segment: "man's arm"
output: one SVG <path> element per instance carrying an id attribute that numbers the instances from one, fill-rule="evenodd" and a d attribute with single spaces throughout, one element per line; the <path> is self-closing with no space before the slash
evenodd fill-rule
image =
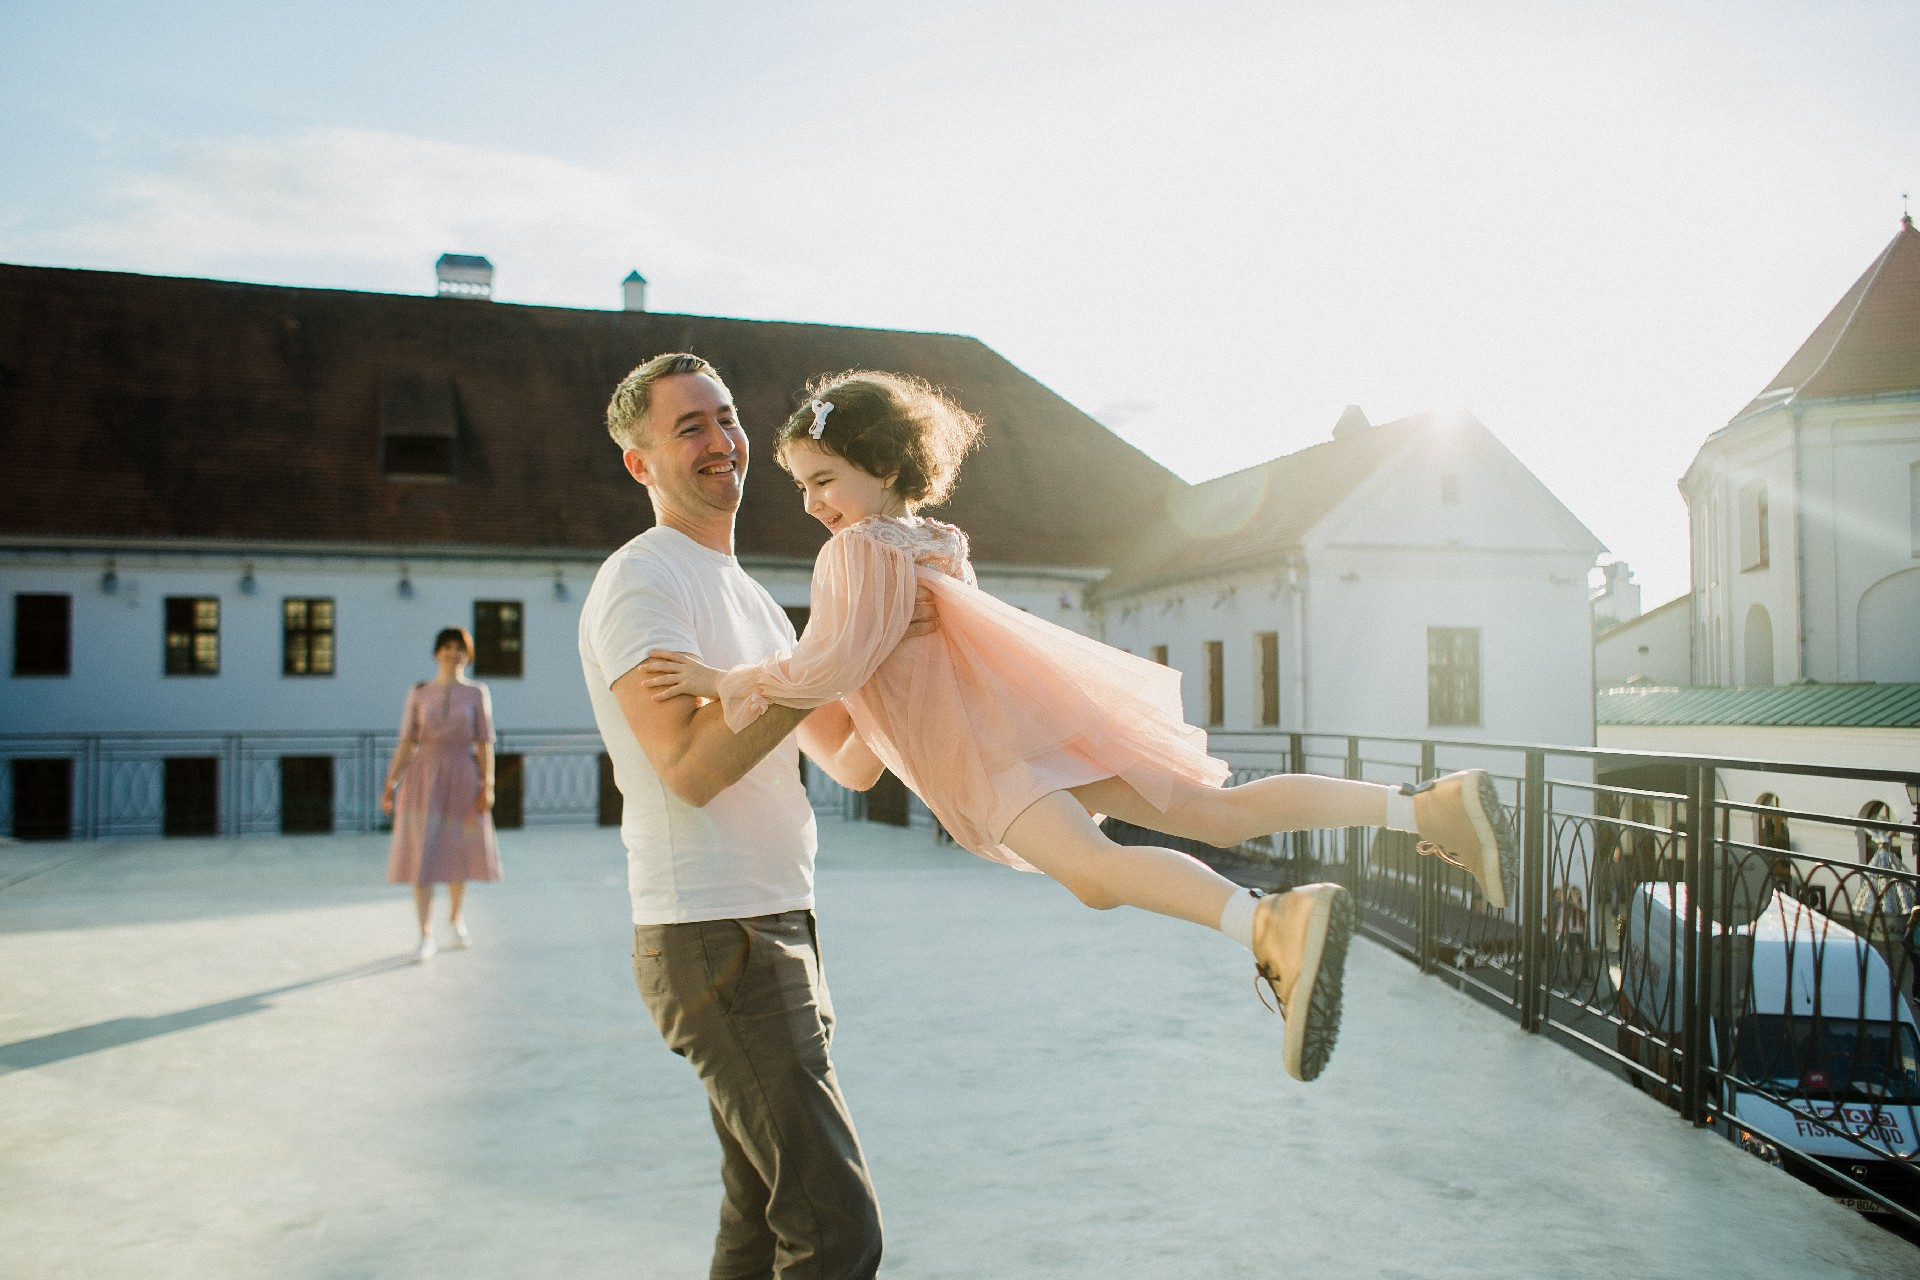
<path id="1" fill-rule="evenodd" d="M 718 702 L 696 707 L 694 699 L 681 697 L 656 702 L 644 683 L 645 673 L 637 667 L 613 682 L 611 689 L 642 750 L 665 785 L 677 798 L 695 807 L 703 807 L 719 793 L 741 779 L 809 715 L 806 710 L 774 705 L 737 735 L 726 727 Z"/>
<path id="2" fill-rule="evenodd" d="M 808 757 L 817 763 L 839 784 L 855 791 L 869 790 L 884 772 L 884 765 L 855 730 L 851 717 L 843 703 L 836 701 L 817 708 L 798 728 L 799 744 Z"/>

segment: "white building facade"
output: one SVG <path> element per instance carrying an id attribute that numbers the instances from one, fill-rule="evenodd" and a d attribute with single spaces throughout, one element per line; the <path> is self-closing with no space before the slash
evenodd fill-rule
<path id="1" fill-rule="evenodd" d="M 1180 668 L 1189 721 L 1222 730 L 1269 730 L 1587 745 L 1593 741 L 1587 580 L 1602 545 L 1482 426 L 1468 417 L 1445 422 L 1430 415 L 1374 426 L 1350 409 L 1329 443 L 1194 488 L 1134 558 L 1098 587 L 1096 599 L 1104 640 Z"/>
<path id="2" fill-rule="evenodd" d="M 1714 686 L 1763 686 L 1809 679 L 1825 682 L 1920 682 L 1920 322 L 1920 236 L 1909 222 L 1764 392 L 1704 443 L 1680 484 L 1689 504 L 1693 586 L 1691 683 Z"/>
<path id="3" fill-rule="evenodd" d="M 945 515 L 971 531 L 981 587 L 1042 618 L 1088 631 L 1087 591 L 1135 510 L 1177 480 L 971 338 L 666 315 L 503 306 L 476 287 L 450 290 L 443 260 L 438 298 L 359 294 L 0 266 L 0 400 L 17 464 L 0 474 L 0 595 L 11 615 L 0 644 L 0 833 L 36 837 L 369 829 L 407 688 L 431 676 L 434 633 L 465 626 L 477 642 L 472 675 L 490 688 L 501 765 L 500 823 L 617 820 L 618 805 L 578 667 L 576 625 L 584 594 L 604 557 L 652 522 L 645 494 L 626 474 L 601 420 L 607 395 L 626 370 L 664 349 L 702 353 L 729 378 L 757 463 L 738 520 L 740 563 L 804 626 L 814 554 L 825 539 L 771 459 L 769 439 L 807 377 L 829 368 L 882 367 L 928 376 L 987 417 L 990 429 Z M 1084 464 L 1092 480 L 1044 507 L 1025 500 L 1031 469 L 1058 470 Z"/>
<path id="4" fill-rule="evenodd" d="M 1705 441 L 1680 483 L 1689 506 L 1692 580 L 1689 595 L 1596 639 L 1600 746 L 1623 749 L 1920 773 L 1920 233 L 1904 218 L 1898 233 L 1762 392 Z M 1827 821 L 1784 821 L 1792 851 L 1844 860 L 1864 859 L 1873 841 L 1911 856 L 1911 838 L 1854 828 L 1846 818 L 1920 822 L 1904 784 L 1726 768 L 1717 774 L 1722 796 L 1738 803 L 1825 816 Z"/>

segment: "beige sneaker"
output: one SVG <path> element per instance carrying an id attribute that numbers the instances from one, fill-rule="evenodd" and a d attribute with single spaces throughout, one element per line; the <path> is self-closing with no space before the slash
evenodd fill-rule
<path id="1" fill-rule="evenodd" d="M 1513 828 L 1492 777 L 1485 770 L 1468 769 L 1399 790 L 1413 797 L 1418 834 L 1423 838 L 1417 847 L 1420 854 L 1431 854 L 1470 873 L 1491 906 L 1503 910 L 1517 889 L 1520 859 Z"/>
<path id="2" fill-rule="evenodd" d="M 1286 1026 L 1282 1062 L 1289 1076 L 1308 1082 L 1321 1073 L 1333 1050 L 1340 1023 L 1344 962 L 1357 916 L 1350 893 L 1338 884 L 1316 883 L 1259 899 L 1255 909 L 1253 936 L 1257 971 L 1273 991 Z"/>

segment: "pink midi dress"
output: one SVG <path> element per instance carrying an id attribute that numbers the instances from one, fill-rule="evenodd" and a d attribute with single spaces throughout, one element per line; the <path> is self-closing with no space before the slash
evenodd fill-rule
<path id="1" fill-rule="evenodd" d="M 416 685 L 408 694 L 399 736 L 418 744 L 396 791 L 387 879 L 394 883 L 445 883 L 470 880 L 493 881 L 502 878 L 492 813 L 480 809 L 483 782 L 476 748 L 494 741 L 489 696 L 484 685 L 462 681 L 449 684 L 432 682 Z"/>
<path id="2" fill-rule="evenodd" d="M 1024 870 L 1034 870 L 1002 843 L 1008 826 L 1021 812 L 1050 792 L 1117 776 L 1164 812 L 1178 780 L 1219 787 L 1230 768 L 1207 754 L 1205 732 L 1183 722 L 1178 672 L 1039 619 L 978 589 L 963 532 L 950 525 L 922 518 L 874 516 L 836 533 L 821 552 L 813 572 L 810 622 L 792 651 L 722 673 L 716 686 L 727 723 L 736 733 L 774 704 L 805 708 L 843 699 L 862 738 L 886 766 L 922 799 L 957 842 L 976 854 Z M 919 582 L 934 594 L 940 624 L 934 634 L 904 639 Z"/>

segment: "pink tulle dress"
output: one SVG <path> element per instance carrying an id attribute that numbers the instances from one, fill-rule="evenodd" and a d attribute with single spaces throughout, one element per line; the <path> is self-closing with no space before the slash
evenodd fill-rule
<path id="1" fill-rule="evenodd" d="M 1230 769 L 1206 753 L 1206 733 L 1183 722 L 1178 672 L 1041 620 L 977 588 L 963 531 L 923 518 L 874 516 L 836 533 L 822 550 L 813 573 L 810 621 L 793 651 L 722 673 L 717 686 L 727 724 L 738 733 L 773 704 L 809 708 L 842 698 L 863 741 L 925 802 L 955 841 L 983 857 L 1033 871 L 1001 842 L 1012 820 L 1047 793 L 1117 776 L 1163 811 L 1178 779 L 1219 787 Z M 919 582 L 935 595 L 940 625 L 931 635 L 904 639 Z"/>

